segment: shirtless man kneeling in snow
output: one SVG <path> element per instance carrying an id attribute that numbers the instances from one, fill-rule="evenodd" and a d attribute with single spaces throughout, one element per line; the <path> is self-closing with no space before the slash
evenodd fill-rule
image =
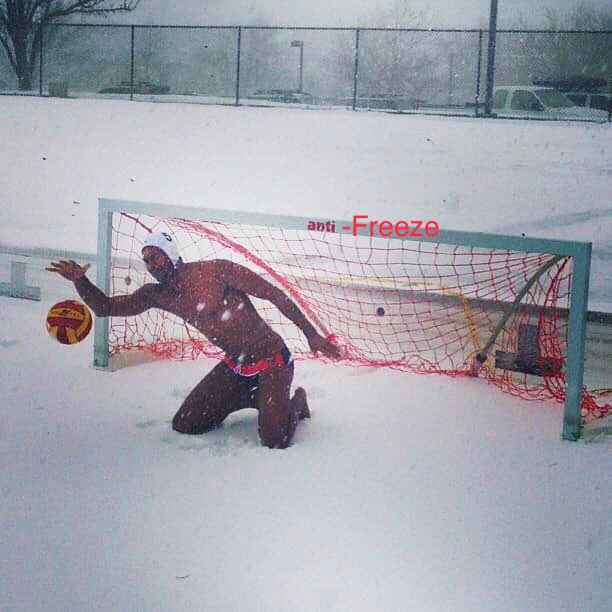
<path id="1" fill-rule="evenodd" d="M 225 352 L 225 358 L 209 372 L 188 395 L 173 419 L 172 426 L 175 431 L 187 434 L 202 434 L 220 425 L 230 413 L 248 407 L 257 407 L 259 432 L 262 443 L 271 448 L 286 448 L 290 444 L 299 419 L 310 417 L 304 389 L 299 387 L 290 399 L 290 389 L 294 371 L 292 358 L 283 340 L 257 313 L 248 296 L 270 301 L 305 334 L 312 352 L 319 351 L 330 358 L 338 358 L 340 354 L 338 347 L 318 333 L 294 303 L 281 291 L 249 269 L 226 260 L 217 260 L 183 263 L 171 235 L 152 232 L 145 241 L 142 255 L 148 271 L 158 282 L 144 285 L 130 295 L 109 297 L 89 281 L 85 275 L 90 265 L 81 266 L 73 261 L 52 262 L 47 269 L 73 282 L 82 299 L 100 317 L 137 315 L 151 308 L 158 308 L 177 315 L 200 331 L 207 339 Z"/>

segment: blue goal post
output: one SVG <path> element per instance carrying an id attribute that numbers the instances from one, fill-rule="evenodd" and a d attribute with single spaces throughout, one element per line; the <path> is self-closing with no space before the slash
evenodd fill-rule
<path id="1" fill-rule="evenodd" d="M 572 273 L 569 299 L 568 330 L 566 364 L 566 382 L 562 434 L 563 440 L 577 440 L 580 436 L 582 425 L 581 407 L 582 403 L 586 329 L 591 252 L 591 242 L 585 242 L 448 230 L 440 229 L 435 236 L 392 236 L 396 240 L 417 241 L 471 248 L 502 250 L 530 253 L 539 253 L 572 259 Z M 110 283 L 113 235 L 113 214 L 126 213 L 170 219 L 186 219 L 227 224 L 242 224 L 287 230 L 307 230 L 310 224 L 316 223 L 329 230 L 329 220 L 243 211 L 202 208 L 113 199 L 100 199 L 98 213 L 97 258 L 97 286 L 108 295 L 111 287 Z M 97 318 L 95 325 L 94 352 L 94 366 L 101 368 L 109 368 L 109 318 Z M 333 231 L 337 234 L 371 236 L 369 226 L 354 228 L 354 221 L 335 220 Z"/>

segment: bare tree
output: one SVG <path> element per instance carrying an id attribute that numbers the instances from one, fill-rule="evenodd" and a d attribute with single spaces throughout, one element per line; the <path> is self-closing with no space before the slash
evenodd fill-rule
<path id="1" fill-rule="evenodd" d="M 432 21 L 428 10 L 417 12 L 408 0 L 396 0 L 393 4 L 384 9 L 376 8 L 372 14 L 372 21 L 376 27 L 388 29 L 388 31 L 367 32 L 363 37 L 360 81 L 365 91 L 375 95 L 392 96 L 406 96 L 415 99 L 432 96 L 430 92 L 435 80 L 432 68 L 437 62 L 434 36 L 421 32 L 398 32 L 393 30 L 400 28 L 424 28 Z"/>
<path id="2" fill-rule="evenodd" d="M 44 26 L 56 19 L 76 14 L 88 14 L 107 15 L 111 13 L 133 11 L 141 0 L 0 0 L 0 42 L 5 52 L 9 62 L 17 77 L 20 90 L 31 90 L 33 72 L 35 67 Z"/>
<path id="3" fill-rule="evenodd" d="M 586 3 L 582 3 L 572 10 L 564 14 L 560 14 L 557 9 L 546 9 L 545 13 L 548 26 L 554 29 L 598 30 L 610 30 L 612 27 L 612 9 L 597 9 L 590 6 Z"/>
<path id="4" fill-rule="evenodd" d="M 557 35 L 547 49 L 542 50 L 539 55 L 546 63 L 549 77 L 560 79 L 588 80 L 589 78 L 610 81 L 611 76 L 610 67 L 612 63 L 612 36 L 609 32 L 612 28 L 612 9 L 594 9 L 584 3 L 564 15 L 553 9 L 546 10 L 546 17 L 548 24 L 552 29 L 586 30 L 596 33 L 582 34 L 578 33 Z"/>

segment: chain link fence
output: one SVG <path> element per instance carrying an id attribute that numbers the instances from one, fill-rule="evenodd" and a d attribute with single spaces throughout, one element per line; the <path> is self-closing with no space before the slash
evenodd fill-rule
<path id="1" fill-rule="evenodd" d="M 0 57 L 0 93 L 26 93 L 44 96 L 106 97 L 219 104 L 300 104 L 400 112 L 452 114 L 478 116 L 484 112 L 488 34 L 487 30 L 428 30 L 420 29 L 164 26 L 46 24 L 27 92 L 17 92 L 17 78 L 4 53 Z M 552 86 L 570 96 L 571 102 L 582 110 L 567 114 L 549 112 L 548 103 L 530 101 L 526 108 L 512 100 L 513 89 L 504 107 L 501 94 L 494 101 L 493 112 L 500 116 L 564 119 L 610 120 L 612 89 L 612 31 L 572 31 L 498 30 L 496 40 L 495 85 L 520 86 L 537 96 L 533 87 Z"/>

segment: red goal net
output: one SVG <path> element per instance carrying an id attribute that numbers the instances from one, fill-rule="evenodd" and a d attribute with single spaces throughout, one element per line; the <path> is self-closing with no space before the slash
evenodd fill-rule
<path id="1" fill-rule="evenodd" d="M 150 231 L 168 231 L 176 237 L 184 262 L 221 258 L 247 266 L 284 291 L 302 310 L 323 335 L 332 335 L 342 350 L 342 364 L 380 366 L 426 374 L 436 373 L 452 376 L 481 376 L 515 397 L 564 400 L 572 258 L 547 254 L 458 246 L 437 243 L 360 236 L 312 229 L 286 229 L 241 223 L 225 223 L 124 213 L 113 214 L 110 295 L 128 294 L 146 282 L 152 282 L 141 259 L 142 244 Z M 175 359 L 194 359 L 200 356 L 221 357 L 220 351 L 197 330 L 175 316 L 155 308 L 136 317 L 112 318 L 109 328 L 109 353 L 115 355 L 128 351 L 145 351 Z M 312 357 L 302 333 L 270 303 L 252 299 L 260 315 L 282 335 L 296 359 Z M 612 405 L 594 394 L 584 393 L 582 415 L 586 421 L 611 413 Z"/>

